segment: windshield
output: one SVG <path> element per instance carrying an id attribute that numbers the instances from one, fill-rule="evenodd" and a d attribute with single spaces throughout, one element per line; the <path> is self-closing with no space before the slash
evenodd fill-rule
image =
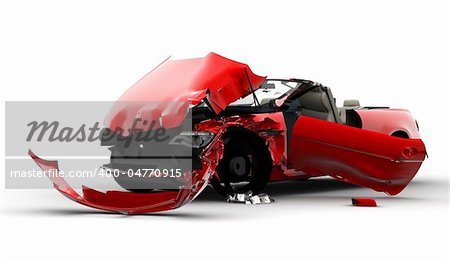
<path id="1" fill-rule="evenodd" d="M 262 84 L 262 87 L 256 90 L 255 94 L 258 100 L 261 105 L 268 103 L 270 100 L 279 98 L 286 93 L 292 90 L 297 88 L 300 84 L 300 83 L 292 81 L 271 80 L 267 80 L 266 82 Z M 230 104 L 230 106 L 255 106 L 254 96 L 252 93 Z"/>

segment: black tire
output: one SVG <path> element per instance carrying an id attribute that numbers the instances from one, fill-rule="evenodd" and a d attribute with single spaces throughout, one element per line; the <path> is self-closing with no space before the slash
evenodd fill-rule
<path id="1" fill-rule="evenodd" d="M 400 130 L 398 131 L 396 131 L 391 134 L 391 136 L 402 138 L 407 139 L 409 139 L 409 135 L 405 132 Z"/>
<path id="2" fill-rule="evenodd" d="M 224 156 L 220 161 L 216 169 L 219 179 L 216 177 L 212 178 L 210 183 L 217 192 L 222 195 L 237 193 L 245 193 L 249 191 L 255 194 L 260 193 L 264 188 L 268 182 L 272 171 L 272 161 L 271 156 L 263 140 L 256 136 L 239 136 L 239 138 L 232 137 L 225 140 Z"/>

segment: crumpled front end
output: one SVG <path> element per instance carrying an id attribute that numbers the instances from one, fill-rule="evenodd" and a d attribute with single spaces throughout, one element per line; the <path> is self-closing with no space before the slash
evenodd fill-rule
<path id="1" fill-rule="evenodd" d="M 224 110 L 229 104 L 261 87 L 266 78 L 253 73 L 248 65 L 231 60 L 214 53 L 209 53 L 206 57 L 200 58 L 177 60 L 169 60 L 165 61 L 136 83 L 120 97 L 109 113 L 105 120 L 105 125 L 114 131 L 121 132 L 125 136 L 129 136 L 129 130 L 137 117 L 155 124 L 154 129 L 161 127 L 168 129 L 181 125 L 189 111 L 189 107 L 205 102 L 210 110 L 217 114 Z M 148 129 L 148 127 L 138 125 L 137 128 Z"/>
<path id="2" fill-rule="evenodd" d="M 223 153 L 223 144 L 220 133 L 214 139 L 209 146 L 204 149 L 200 156 L 202 164 L 202 169 L 198 170 L 193 170 L 189 175 L 184 177 L 188 181 L 184 182 L 186 187 L 181 187 L 177 190 L 157 191 L 146 193 L 140 193 L 128 191 L 119 191 L 113 190 L 104 192 L 95 190 L 83 185 L 81 194 L 74 190 L 61 175 L 59 170 L 58 161 L 51 161 L 42 159 L 37 156 L 30 150 L 29 154 L 40 168 L 42 169 L 53 183 L 55 189 L 68 198 L 76 202 L 86 206 L 98 209 L 126 214 L 140 214 L 158 212 L 170 210 L 178 208 L 186 204 L 195 199 L 198 195 L 208 184 L 210 178 L 214 172 L 217 164 Z"/>
<path id="3" fill-rule="evenodd" d="M 249 94 L 260 87 L 266 78 L 254 74 L 247 65 L 225 58 L 213 52 L 202 58 L 179 60 L 166 60 L 145 76 L 124 93 L 111 108 L 105 119 L 106 128 L 101 137 L 101 145 L 107 147 L 111 152 L 110 163 L 102 167 L 119 173 L 114 178 L 119 185 L 129 191 L 108 190 L 104 192 L 95 190 L 83 185 L 82 193 L 78 193 L 67 182 L 59 169 L 57 161 L 43 160 L 30 151 L 29 154 L 42 170 L 49 172 L 49 177 L 57 190 L 70 199 L 87 206 L 104 210 L 129 214 L 148 213 L 175 209 L 193 200 L 207 185 L 223 153 L 222 130 L 204 135 L 192 130 L 192 122 L 189 118 L 190 108 L 202 102 L 216 115 L 234 101 Z M 142 178 L 142 171 L 156 170 L 153 180 L 160 184 L 153 184 L 149 178 Z M 176 178 L 164 178 L 167 170 L 176 170 Z M 189 165 L 192 158 L 192 166 L 188 165 L 179 171 L 175 168 L 186 159 Z M 147 137 L 159 143 L 146 142 Z M 201 140 L 208 136 L 207 143 Z M 114 139 L 105 140 L 106 136 Z"/>

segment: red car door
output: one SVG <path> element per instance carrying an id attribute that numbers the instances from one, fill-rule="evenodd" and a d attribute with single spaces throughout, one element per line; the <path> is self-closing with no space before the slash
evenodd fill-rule
<path id="1" fill-rule="evenodd" d="M 426 155 L 425 144 L 419 139 L 404 139 L 366 130 L 304 116 L 300 116 L 296 121 L 293 128 L 288 151 L 288 162 L 290 167 L 304 172 L 311 175 L 329 175 L 337 179 L 357 185 L 368 187 L 392 195 L 400 193 L 412 179 L 420 167 Z"/>

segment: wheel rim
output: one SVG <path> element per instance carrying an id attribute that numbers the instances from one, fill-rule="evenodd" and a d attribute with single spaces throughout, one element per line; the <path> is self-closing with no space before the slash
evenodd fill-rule
<path id="1" fill-rule="evenodd" d="M 243 178 L 248 176 L 250 171 L 251 161 L 250 162 L 248 155 L 247 158 L 243 156 L 235 156 L 230 159 L 230 161 L 228 167 L 231 174 L 237 177 Z"/>
<path id="2" fill-rule="evenodd" d="M 267 150 L 266 145 L 261 141 L 239 139 L 229 140 L 225 141 L 225 149 L 223 158 L 220 161 L 216 170 L 218 176 L 211 180 L 211 184 L 220 194 L 224 195 L 232 193 L 244 193 L 250 191 L 257 193 L 263 188 L 268 181 L 271 172 L 272 162 L 270 155 Z"/>

